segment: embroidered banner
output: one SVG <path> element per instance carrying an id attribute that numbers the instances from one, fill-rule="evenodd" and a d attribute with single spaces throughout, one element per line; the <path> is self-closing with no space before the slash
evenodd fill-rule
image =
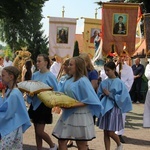
<path id="1" fill-rule="evenodd" d="M 49 28 L 49 54 L 50 58 L 54 58 L 52 57 L 57 56 L 64 58 L 65 57 L 71 57 L 73 56 L 74 46 L 75 39 L 76 21 L 78 19 L 70 18 L 66 18 L 54 17 L 50 17 L 49 20 L 50 25 Z"/>
<path id="2" fill-rule="evenodd" d="M 144 17 L 144 21 L 145 31 L 144 31 L 146 42 L 146 50 L 149 54 L 150 50 L 150 14 L 145 14 Z"/>
<path id="3" fill-rule="evenodd" d="M 101 21 L 100 19 L 84 18 L 84 36 L 83 34 L 84 39 L 83 44 L 84 42 L 84 52 L 88 53 L 91 57 L 92 59 L 95 53 L 95 51 L 94 40 L 97 35 L 101 33 Z"/>
<path id="4" fill-rule="evenodd" d="M 138 14 L 138 10 L 139 4 L 123 3 L 103 3 L 103 8 L 102 6 L 103 11 L 102 16 L 102 23 L 103 43 L 103 53 L 104 55 L 108 55 L 112 50 L 114 47 L 115 52 L 119 55 L 122 53 L 123 49 L 126 49 L 130 57 L 135 51 L 135 45 L 136 31 L 136 27 Z"/>

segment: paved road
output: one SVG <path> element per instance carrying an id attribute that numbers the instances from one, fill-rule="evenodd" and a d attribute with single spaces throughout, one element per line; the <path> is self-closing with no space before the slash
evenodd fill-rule
<path id="1" fill-rule="evenodd" d="M 133 109 L 131 112 L 127 113 L 126 122 L 125 132 L 124 136 L 125 144 L 123 144 L 123 150 L 150 150 L 150 128 L 143 128 L 143 116 L 144 104 L 133 104 Z M 24 150 L 36 150 L 33 126 L 32 125 L 24 134 Z M 104 150 L 103 133 L 104 132 L 96 127 L 95 128 L 96 132 L 96 136 L 97 138 L 90 142 L 89 141 L 89 146 L 90 150 Z M 52 130 L 59 116 L 60 115 L 54 114 L 54 123 L 51 125 L 47 125 L 46 128 L 47 133 L 48 133 L 51 135 Z M 115 150 L 116 146 L 116 145 L 112 139 L 111 141 L 111 150 Z M 48 145 L 45 143 L 43 143 L 43 150 L 48 150 Z M 74 142 L 74 146 L 68 149 L 69 150 L 77 150 L 76 145 Z M 51 136 L 54 142 L 57 143 L 57 140 L 52 136 Z"/>

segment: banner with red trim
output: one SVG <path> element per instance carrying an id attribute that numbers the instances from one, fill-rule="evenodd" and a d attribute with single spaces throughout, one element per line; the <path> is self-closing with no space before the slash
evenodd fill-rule
<path id="1" fill-rule="evenodd" d="M 111 51 L 112 53 L 112 47 L 119 56 L 125 48 L 129 55 L 129 56 L 133 56 L 132 55 L 135 51 L 135 46 L 136 30 L 137 20 L 139 16 L 138 12 L 139 4 L 125 3 L 103 3 L 102 25 L 103 41 L 103 53 L 104 55 L 108 55 Z"/>

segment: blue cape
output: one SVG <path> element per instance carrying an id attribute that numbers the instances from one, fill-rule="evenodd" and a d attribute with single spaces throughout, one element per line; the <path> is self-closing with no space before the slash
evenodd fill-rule
<path id="1" fill-rule="evenodd" d="M 39 72 L 41 71 L 38 71 L 34 73 L 31 79 L 31 80 L 40 81 L 48 85 L 53 88 L 54 91 L 58 91 L 58 85 L 56 77 L 50 72 L 42 73 Z M 37 96 L 38 95 L 34 95 L 33 97 L 28 96 L 27 101 L 29 102 L 27 103 L 32 103 L 33 109 L 34 110 L 36 110 L 39 106 L 41 103 L 41 102 Z"/>
<path id="2" fill-rule="evenodd" d="M 101 100 L 102 104 L 104 107 L 104 108 L 101 112 L 102 116 L 103 115 L 108 111 L 114 107 L 114 105 L 116 105 L 121 109 L 122 113 L 125 113 L 132 110 L 132 104 L 130 96 L 125 84 L 118 78 L 112 79 L 108 78 L 104 80 L 100 83 L 97 94 L 98 96 Z M 108 90 L 110 92 L 109 96 L 104 95 L 103 90 L 104 88 Z"/>
<path id="3" fill-rule="evenodd" d="M 74 78 L 73 77 L 69 79 L 64 83 L 64 85 L 60 91 L 63 92 L 67 95 L 85 104 L 87 104 L 87 108 L 88 106 L 92 114 L 98 117 L 99 117 L 100 113 L 103 108 L 100 101 L 93 88 L 91 83 L 87 77 L 82 77 L 78 80 L 74 82 Z M 66 109 L 65 108 L 62 115 L 64 120 L 78 109 L 78 107 L 74 108 Z"/>
<path id="4" fill-rule="evenodd" d="M 24 132 L 31 126 L 30 119 L 28 115 L 28 114 L 24 100 L 22 93 L 16 88 L 14 88 L 10 93 L 10 95 L 9 96 L 5 98 L 0 100 L 0 133 L 2 137 L 3 137 L 8 134 L 15 130 L 19 127 L 22 126 L 23 133 Z M 8 89 L 6 93 L 6 97 L 10 90 Z"/>

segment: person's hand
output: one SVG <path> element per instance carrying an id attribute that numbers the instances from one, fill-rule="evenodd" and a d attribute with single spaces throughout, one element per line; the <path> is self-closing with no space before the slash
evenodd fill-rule
<path id="1" fill-rule="evenodd" d="M 36 95 L 33 93 L 28 93 L 27 95 L 30 97 L 34 97 Z"/>
<path id="2" fill-rule="evenodd" d="M 110 93 L 107 89 L 105 89 L 104 87 L 103 92 L 107 97 Z"/>
<path id="3" fill-rule="evenodd" d="M 139 78 L 141 76 L 137 75 L 133 77 L 135 78 L 133 79 Z"/>
<path id="4" fill-rule="evenodd" d="M 24 93 L 23 98 L 26 99 L 27 99 L 27 95 L 28 94 Z"/>

